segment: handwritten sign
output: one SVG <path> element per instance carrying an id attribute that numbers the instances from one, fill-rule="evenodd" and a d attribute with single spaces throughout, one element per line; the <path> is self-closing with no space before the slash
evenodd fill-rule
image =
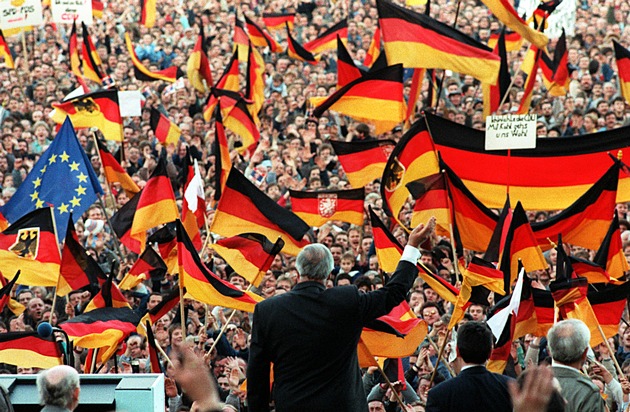
<path id="1" fill-rule="evenodd" d="M 91 25 L 93 21 L 92 16 L 92 5 L 91 0 L 52 0 L 51 5 L 53 22 L 58 23 L 64 23 L 71 24 L 76 19 L 77 23 L 83 22 L 88 25 Z"/>
<path id="2" fill-rule="evenodd" d="M 43 24 L 42 5 L 40 0 L 0 0 L 0 27 L 5 30 L 30 26 L 38 26 Z"/>
<path id="3" fill-rule="evenodd" d="M 485 150 L 525 149 L 532 149 L 536 147 L 536 129 L 537 115 L 503 115 L 501 116 L 488 116 L 486 120 Z"/>

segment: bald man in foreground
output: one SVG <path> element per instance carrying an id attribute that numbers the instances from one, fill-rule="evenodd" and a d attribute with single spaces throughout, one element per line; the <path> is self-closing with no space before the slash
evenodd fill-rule
<path id="1" fill-rule="evenodd" d="M 64 365 L 60 365 L 41 372 L 37 377 L 37 385 L 40 396 L 40 403 L 44 406 L 41 412 L 70 412 L 75 410 L 79 403 L 80 386 L 78 373 L 74 368 Z"/>

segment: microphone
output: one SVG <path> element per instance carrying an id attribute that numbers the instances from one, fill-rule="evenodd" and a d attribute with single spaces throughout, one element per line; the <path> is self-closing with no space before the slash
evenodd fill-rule
<path id="1" fill-rule="evenodd" d="M 39 336 L 43 338 L 47 338 L 51 336 L 53 332 L 53 330 L 58 328 L 53 328 L 51 324 L 47 322 L 41 322 L 37 327 L 37 332 Z"/>

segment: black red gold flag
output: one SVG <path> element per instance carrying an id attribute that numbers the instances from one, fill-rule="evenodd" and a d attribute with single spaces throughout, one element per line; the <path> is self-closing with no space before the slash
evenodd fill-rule
<path id="1" fill-rule="evenodd" d="M 149 357 L 151 368 L 151 373 L 164 373 L 164 370 L 160 360 L 155 338 L 149 321 L 146 321 L 145 325 L 147 334 L 147 348 L 149 353 Z"/>
<path id="2" fill-rule="evenodd" d="M 140 283 L 147 280 L 154 279 L 159 279 L 163 278 L 167 271 L 167 267 L 165 263 L 158 253 L 151 247 L 146 247 L 145 249 L 118 285 L 120 289 L 127 290 L 132 289 Z"/>
<path id="3" fill-rule="evenodd" d="M 249 37 L 246 32 L 244 23 L 237 17 L 235 20 L 233 40 L 234 49 L 233 52 L 237 54 L 239 62 L 247 62 L 248 51 L 249 45 Z"/>
<path id="4" fill-rule="evenodd" d="M 511 81 L 507 57 L 506 36 L 504 27 L 493 51 L 501 58 L 501 66 L 497 83 L 495 85 L 485 84 L 482 85 L 484 105 L 484 110 L 483 114 L 484 118 L 492 114 L 496 113 L 504 97 L 509 90 Z"/>
<path id="5" fill-rule="evenodd" d="M 364 73 L 357 67 L 349 53 L 343 41 L 338 36 L 337 41 L 337 88 L 340 88 L 353 81 L 360 78 Z"/>
<path id="6" fill-rule="evenodd" d="M 449 237 L 451 222 L 451 216 L 446 182 L 444 174 L 440 173 L 410 182 L 406 186 L 415 201 L 411 222 L 411 227 L 415 227 L 422 223 L 427 222 L 433 215 L 436 219 L 436 232 L 441 236 Z"/>
<path id="7" fill-rule="evenodd" d="M 103 71 L 101 59 L 92 41 L 86 24 L 82 22 L 83 43 L 82 52 L 82 64 L 84 76 L 89 79 L 102 85 L 102 80 L 104 79 L 105 75 Z"/>
<path id="8" fill-rule="evenodd" d="M 523 39 L 521 35 L 517 33 L 510 30 L 506 30 L 500 29 L 492 32 L 489 39 L 487 44 L 489 48 L 494 49 L 502 32 L 505 32 L 505 47 L 507 52 L 515 51 L 519 51 L 523 43 Z"/>
<path id="9" fill-rule="evenodd" d="M 141 12 L 140 20 L 140 24 L 148 28 L 152 28 L 155 24 L 157 17 L 157 9 L 156 11 L 157 1 L 155 0 L 140 0 Z"/>
<path id="10" fill-rule="evenodd" d="M 292 30 L 294 25 L 295 13 L 263 13 L 262 19 L 267 29 L 271 31 L 275 31 L 282 30 L 285 26 L 288 26 L 289 30 Z"/>
<path id="11" fill-rule="evenodd" d="M 135 182 L 110 152 L 104 142 L 97 140 L 99 154 L 105 177 L 110 185 L 117 183 L 124 189 L 130 199 L 141 190 L 140 189 Z"/>
<path id="12" fill-rule="evenodd" d="M 192 86 L 198 91 L 205 94 L 212 86 L 213 81 L 209 61 L 205 50 L 203 46 L 204 42 L 203 34 L 199 34 L 198 38 L 193 50 L 188 59 L 187 64 L 187 76 Z M 238 52 L 235 50 L 235 56 L 238 57 Z M 237 68 L 237 77 L 238 75 L 238 64 L 236 64 Z"/>
<path id="13" fill-rule="evenodd" d="M 113 282 L 114 275 L 109 275 L 101 285 L 101 289 L 91 300 L 85 308 L 84 313 L 86 313 L 99 308 L 132 308 L 116 283 Z"/>
<path id="14" fill-rule="evenodd" d="M 0 362 L 25 368 L 35 368 L 48 369 L 62 364 L 62 357 L 57 342 L 53 337 L 43 338 L 39 336 L 37 332 L 5 332 L 0 335 Z"/>
<path id="15" fill-rule="evenodd" d="M 376 27 L 371 41 L 369 46 L 364 60 L 363 65 L 367 67 L 371 67 L 377 59 L 381 51 L 381 32 L 379 27 Z"/>
<path id="16" fill-rule="evenodd" d="M 618 75 L 619 79 L 619 83 L 618 87 L 622 95 L 628 104 L 630 102 L 630 51 L 613 39 L 613 42 Z"/>
<path id="17" fill-rule="evenodd" d="M 136 79 L 142 81 L 151 81 L 162 80 L 167 82 L 174 83 L 178 78 L 183 76 L 183 72 L 178 66 L 172 66 L 159 71 L 152 71 L 142 64 L 142 63 L 138 58 L 133 47 L 129 34 L 125 32 L 125 38 L 126 46 L 134 67 L 134 74 Z"/>
<path id="18" fill-rule="evenodd" d="M 214 86 L 214 90 L 227 90 L 237 92 L 240 90 L 239 75 L 238 52 L 235 52 L 224 70 L 222 75 Z M 204 109 L 204 118 L 206 121 L 210 121 L 215 112 L 218 102 L 218 97 L 214 93 L 210 93 Z"/>
<path id="19" fill-rule="evenodd" d="M 223 122 L 223 126 L 237 135 L 241 138 L 242 145 L 240 150 L 244 151 L 254 147 L 260 139 L 260 132 L 251 113 L 246 100 L 240 93 L 219 89 L 213 89 L 210 95 L 218 97 Z"/>
<path id="20" fill-rule="evenodd" d="M 76 21 L 73 21 L 73 24 L 69 39 L 68 51 L 70 62 L 70 66 L 73 73 L 78 79 L 83 77 L 81 70 L 82 65 L 78 47 L 78 42 L 76 25 Z M 0 47 L 2 46 L 0 43 Z"/>
<path id="21" fill-rule="evenodd" d="M 294 59 L 312 64 L 317 64 L 318 58 L 308 51 L 291 36 L 289 25 L 287 23 L 286 27 L 287 31 L 287 52 L 288 56 Z"/>
<path id="22" fill-rule="evenodd" d="M 470 75 L 484 83 L 495 84 L 500 66 L 500 60 L 488 47 L 450 26 L 436 20 L 424 14 L 420 14 L 399 6 L 387 0 L 378 0 L 376 3 L 379 15 L 379 23 L 389 64 L 401 63 L 407 68 L 432 68 L 448 70 Z"/>
<path id="23" fill-rule="evenodd" d="M 339 38 L 343 41 L 347 42 L 348 32 L 348 24 L 346 18 L 333 25 L 322 33 L 315 39 L 304 44 L 303 48 L 314 55 L 318 55 L 325 52 L 333 50 L 337 47 L 336 39 Z"/>
<path id="24" fill-rule="evenodd" d="M 213 142 L 212 151 L 215 157 L 215 185 L 214 200 L 218 202 L 220 198 L 232 165 L 227 137 L 225 131 L 220 111 L 217 108 L 215 118 L 215 141 Z"/>
<path id="25" fill-rule="evenodd" d="M 343 167 L 345 173 L 350 185 L 354 188 L 360 188 L 365 186 L 382 176 L 388 159 L 396 144 L 393 140 L 379 140 L 360 142 L 348 142 L 332 140 L 330 142 L 339 161 Z"/>
<path id="26" fill-rule="evenodd" d="M 267 32 L 246 16 L 244 16 L 245 22 L 245 27 L 247 28 L 247 32 L 252 43 L 253 44 L 258 47 L 269 47 L 270 51 L 275 53 L 279 53 L 283 52 L 282 46 Z"/>
<path id="27" fill-rule="evenodd" d="M 496 18 L 501 21 L 504 25 L 520 35 L 538 48 L 544 48 L 549 41 L 548 37 L 541 31 L 539 31 L 531 27 L 519 16 L 511 3 L 507 0 L 482 0 Z"/>
<path id="28" fill-rule="evenodd" d="M 319 227 L 329 221 L 338 220 L 359 226 L 362 226 L 364 221 L 364 204 L 365 190 L 362 188 L 359 189 L 341 190 L 328 190 L 312 192 L 290 190 L 291 207 L 293 212 L 311 226 Z"/>
<path id="29" fill-rule="evenodd" d="M 154 133 L 155 137 L 162 143 L 167 145 L 170 144 L 177 144 L 181 135 L 181 129 L 174 123 L 163 113 L 154 107 L 151 107 L 149 124 Z"/>
<path id="30" fill-rule="evenodd" d="M 222 195 L 217 207 L 210 231 L 225 237 L 235 236 L 242 233 L 251 232 L 262 234 L 269 238 L 274 239 L 281 237 L 285 242 L 284 252 L 296 256 L 302 248 L 310 242 L 304 236 L 311 229 L 309 225 L 293 213 L 280 206 L 274 201 L 262 192 L 237 169 L 232 168 L 227 179 Z"/>

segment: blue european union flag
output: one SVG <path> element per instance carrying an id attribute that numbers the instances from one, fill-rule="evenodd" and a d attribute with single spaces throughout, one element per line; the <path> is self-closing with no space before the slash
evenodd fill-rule
<path id="1" fill-rule="evenodd" d="M 97 177 L 87 156 L 77 139 L 71 120 L 67 117 L 61 128 L 50 146 L 42 155 L 26 178 L 8 202 L 0 208 L 0 212 L 11 224 L 24 215 L 38 208 L 47 207 L 53 208 L 59 242 L 65 238 L 69 217 L 72 212 L 75 222 L 97 199 L 97 195 L 103 192 Z"/>

